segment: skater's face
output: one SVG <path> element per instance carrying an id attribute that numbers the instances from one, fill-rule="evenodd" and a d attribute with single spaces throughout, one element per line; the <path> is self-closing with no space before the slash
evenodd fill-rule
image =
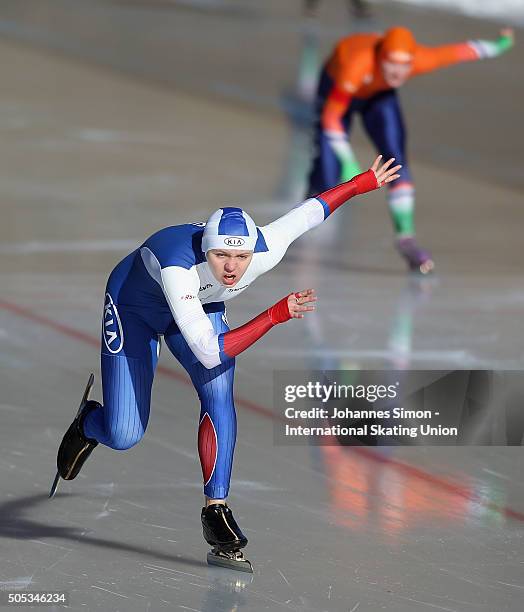
<path id="1" fill-rule="evenodd" d="M 228 250 L 216 249 L 212 249 L 207 252 L 207 261 L 216 279 L 222 284 L 229 287 L 233 286 L 239 282 L 251 262 L 253 255 L 253 251 Z"/>
<path id="2" fill-rule="evenodd" d="M 410 75 L 412 68 L 412 55 L 403 51 L 396 51 L 390 53 L 382 60 L 381 65 L 382 72 L 384 79 L 389 87 L 393 88 L 397 88 L 404 84 Z"/>

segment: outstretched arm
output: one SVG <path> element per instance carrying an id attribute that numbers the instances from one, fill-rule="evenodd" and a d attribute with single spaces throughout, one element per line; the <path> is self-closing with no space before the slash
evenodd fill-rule
<path id="1" fill-rule="evenodd" d="M 305 312 L 314 311 L 314 306 L 308 305 L 317 300 L 313 288 L 290 294 L 262 313 L 241 327 L 219 335 L 218 341 L 221 361 L 235 356 L 250 346 L 277 324 L 285 322 L 293 318 L 303 318 Z M 391 159 L 379 168 L 381 156 L 378 156 L 370 170 L 349 182 L 322 193 L 316 198 L 323 206 L 329 209 L 329 214 L 335 210 L 348 199 L 359 193 L 363 193 L 379 187 L 398 178 L 397 172 L 401 166 L 390 167 L 394 160 Z"/>
<path id="2" fill-rule="evenodd" d="M 493 41 L 489 40 L 474 40 L 453 44 L 436 47 L 430 47 L 418 46 L 416 51 L 413 69 L 413 74 L 420 74 L 429 72 L 458 63 L 496 57 L 509 50 L 514 45 L 514 33 L 512 29 L 507 28 L 500 31 L 499 38 Z"/>
<path id="3" fill-rule="evenodd" d="M 391 166 L 395 158 L 391 158 L 381 166 L 382 155 L 379 155 L 375 160 L 371 168 L 366 172 L 358 175 L 348 182 L 338 185 L 315 196 L 315 199 L 321 203 L 324 209 L 324 218 L 326 218 L 338 208 L 352 197 L 369 192 L 399 178 L 398 172 L 402 165 Z"/>
<path id="4" fill-rule="evenodd" d="M 288 295 L 249 322 L 238 328 L 224 333 L 216 334 L 211 323 L 198 298 L 199 278 L 195 269 L 186 269 L 175 265 L 161 270 L 160 281 L 175 321 L 189 346 L 196 357 L 206 368 L 211 369 L 232 358 L 245 350 L 276 325 L 292 318 L 302 318 L 304 313 L 315 309 L 309 303 L 317 301 L 311 289 Z"/>
<path id="5" fill-rule="evenodd" d="M 305 232 L 317 226 L 321 223 L 342 204 L 350 199 L 381 187 L 399 177 L 396 173 L 400 168 L 400 164 L 391 168 L 394 158 L 381 165 L 382 157 L 380 154 L 368 171 L 358 175 L 349 181 L 336 186 L 302 202 L 286 214 L 267 225 L 261 228 L 270 251 L 274 248 L 278 250 L 284 249 L 282 255 L 290 244 Z"/>
<path id="6" fill-rule="evenodd" d="M 200 280 L 195 268 L 188 269 L 177 266 L 169 266 L 161 269 L 158 281 L 161 286 L 175 321 L 189 346 L 199 361 L 208 369 L 212 368 L 244 351 L 274 326 L 293 318 L 302 318 L 305 312 L 312 311 L 315 307 L 306 305 L 317 300 L 312 289 L 290 294 L 241 327 L 221 334 L 216 334 L 208 317 L 204 311 L 198 296 Z M 267 241 L 270 235 L 274 239 L 277 225 L 285 220 L 284 242 L 278 241 L 279 248 L 286 242 L 282 255 L 291 241 L 308 229 L 308 219 L 314 206 L 313 216 L 320 218 L 317 224 L 347 200 L 358 194 L 373 190 L 397 178 L 396 172 L 401 166 L 390 167 L 394 160 L 391 159 L 380 167 L 381 155 L 375 161 L 371 169 L 348 182 L 320 194 L 315 198 L 308 200 L 277 221 L 262 229 Z M 300 226 L 298 232 L 296 225 Z"/>
<path id="7" fill-rule="evenodd" d="M 353 197 L 381 187 L 399 177 L 396 173 L 402 166 L 391 167 L 394 158 L 379 167 L 383 156 L 379 156 L 368 171 L 359 175 L 348 181 L 304 201 L 284 215 L 267 225 L 260 228 L 268 249 L 266 253 L 257 253 L 257 258 L 251 263 L 257 275 L 263 274 L 274 267 L 280 262 L 291 243 L 307 231 L 319 225 L 335 210 L 345 202 Z"/>
<path id="8" fill-rule="evenodd" d="M 219 342 L 221 349 L 221 354 L 227 358 L 232 358 L 250 346 L 277 324 L 285 322 L 293 318 L 303 318 L 305 312 L 313 311 L 315 307 L 305 305 L 317 301 L 313 288 L 290 294 L 262 313 L 247 323 L 240 327 L 220 335 Z"/>

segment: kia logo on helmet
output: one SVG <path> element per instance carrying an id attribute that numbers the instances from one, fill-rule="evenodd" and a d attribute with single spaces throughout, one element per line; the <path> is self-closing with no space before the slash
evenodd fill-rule
<path id="1" fill-rule="evenodd" d="M 237 237 L 228 237 L 224 239 L 224 243 L 228 246 L 235 247 L 243 246 L 245 244 L 245 240 L 243 238 Z"/>

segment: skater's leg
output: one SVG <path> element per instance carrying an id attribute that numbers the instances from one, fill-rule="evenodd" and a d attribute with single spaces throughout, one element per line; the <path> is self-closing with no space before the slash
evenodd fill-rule
<path id="1" fill-rule="evenodd" d="M 137 309 L 118 306 L 120 297 L 124 303 L 129 303 L 125 293 L 136 285 L 136 251 L 122 260 L 111 273 L 107 285 L 103 312 L 101 365 L 104 406 L 93 400 L 86 401 L 92 382 L 91 378 L 76 416 L 62 439 L 57 456 L 57 473 L 49 496 L 54 496 L 60 477 L 67 480 L 74 479 L 93 450 L 99 442 L 115 449 L 127 449 L 137 443 L 143 435 L 148 421 L 152 381 L 157 360 L 158 335 Z"/>
<path id="2" fill-rule="evenodd" d="M 388 203 L 397 237 L 402 237 L 414 234 L 414 188 L 406 154 L 406 134 L 404 122 L 396 93 L 391 90 L 379 94 L 370 99 L 362 109 L 362 117 L 365 128 L 377 151 L 387 159 L 394 157 L 397 163 L 402 165 L 399 179 L 388 185 Z"/>
<path id="3" fill-rule="evenodd" d="M 241 549 L 247 545 L 248 541 L 237 524 L 230 509 L 225 502 L 229 489 L 236 436 L 236 417 L 233 396 L 233 384 L 235 360 L 231 359 L 212 369 L 207 369 L 197 360 L 184 339 L 177 326 L 173 324 L 163 334 L 167 346 L 188 372 L 197 391 L 201 405 L 198 435 L 198 447 L 204 482 L 204 492 L 206 503 L 201 513 L 201 519 L 204 538 L 214 548 L 207 556 L 208 563 L 242 571 L 252 572 L 251 563 L 244 558 Z M 216 304 L 207 309 L 207 313 L 216 333 L 226 333 L 229 329 L 222 305 Z"/>
<path id="4" fill-rule="evenodd" d="M 414 210 L 415 204 L 415 192 L 406 154 L 406 133 L 403 119 L 396 92 L 391 90 L 376 95 L 366 103 L 362 110 L 362 114 L 364 125 L 377 150 L 386 159 L 394 157 L 397 163 L 402 165 L 399 179 L 388 185 L 388 203 L 394 227 L 397 248 L 408 264 L 411 269 L 426 273 L 431 271 L 434 266 L 430 253 L 419 247 L 415 240 Z"/>
<path id="5" fill-rule="evenodd" d="M 332 145 L 322 126 L 321 119 L 322 112 L 328 95 L 333 87 L 334 83 L 325 70 L 322 71 L 319 83 L 315 107 L 315 119 L 313 139 L 314 155 L 308 179 L 307 197 L 311 197 L 336 185 L 341 181 L 341 164 L 336 155 Z M 349 134 L 352 114 L 354 109 L 352 105 L 342 120 L 347 134 Z M 355 174 L 358 174 L 358 163 L 355 158 L 354 164 Z"/>
<path id="6" fill-rule="evenodd" d="M 208 504 L 221 500 L 226 500 L 229 490 L 237 428 L 236 415 L 233 396 L 233 387 L 235 363 L 234 359 L 221 365 L 214 374 L 202 367 L 196 368 L 193 379 L 198 391 L 201 404 L 201 409 L 199 418 L 198 449 L 203 473 L 204 491 Z M 224 329 L 216 332 L 222 333 L 228 330 Z"/>
<path id="7" fill-rule="evenodd" d="M 235 360 L 231 359 L 212 369 L 205 368 L 195 357 L 176 326 L 173 326 L 165 332 L 164 338 L 167 346 L 188 372 L 198 394 L 201 403 L 198 434 L 198 447 L 204 482 L 204 494 L 210 501 L 223 502 L 228 495 L 236 436 L 236 416 L 233 395 L 233 388 Z M 224 333 L 229 330 L 224 313 L 220 311 L 207 313 L 216 333 Z"/>
<path id="8" fill-rule="evenodd" d="M 158 335 L 142 318 L 138 312 L 113 304 L 108 293 L 105 302 L 101 360 L 103 396 L 103 409 L 94 411 L 88 414 L 84 423 L 84 431 L 86 436 L 114 449 L 125 450 L 138 443 L 145 431 L 149 417 L 152 382 L 157 361 Z"/>

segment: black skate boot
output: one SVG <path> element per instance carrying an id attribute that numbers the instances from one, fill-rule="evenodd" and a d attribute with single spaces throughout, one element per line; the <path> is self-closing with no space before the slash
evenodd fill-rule
<path id="1" fill-rule="evenodd" d="M 87 415 L 93 410 L 102 407 L 99 403 L 88 399 L 89 393 L 94 381 L 94 375 L 91 374 L 75 418 L 65 434 L 60 445 L 57 456 L 57 473 L 50 492 L 49 497 L 53 497 L 56 491 L 60 477 L 66 480 L 72 480 L 77 476 L 82 466 L 98 443 L 97 440 L 86 438 L 83 431 L 83 423 Z"/>
<path id="2" fill-rule="evenodd" d="M 252 564 L 245 559 L 240 549 L 246 546 L 248 541 L 238 526 L 229 507 L 224 504 L 212 504 L 202 509 L 201 517 L 204 539 L 214 548 L 207 555 L 208 564 L 253 573 Z"/>

